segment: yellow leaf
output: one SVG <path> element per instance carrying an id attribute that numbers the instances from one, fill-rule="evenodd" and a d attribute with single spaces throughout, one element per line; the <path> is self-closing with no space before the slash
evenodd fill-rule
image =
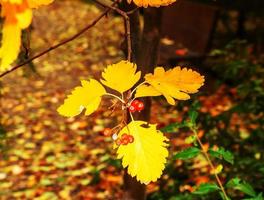
<path id="1" fill-rule="evenodd" d="M 141 72 L 136 72 L 137 68 L 136 64 L 131 63 L 127 61 L 120 61 L 119 63 L 107 66 L 107 67 L 102 74 L 103 79 L 101 79 L 101 82 L 108 87 L 122 93 L 130 89 L 137 83 L 140 78 L 141 74 Z"/>
<path id="2" fill-rule="evenodd" d="M 41 5 L 45 5 L 50 3 L 54 0 L 0 0 L 1 8 L 1 15 L 4 19 L 4 23 L 2 33 L 2 39 L 0 53 L 1 64 L 0 65 L 0 71 L 7 70 L 10 66 L 17 58 L 20 50 L 21 38 L 21 30 L 27 28 L 31 24 L 32 18 L 32 10 L 30 9 Z"/>
<path id="3" fill-rule="evenodd" d="M 71 95 L 68 96 L 63 105 L 60 106 L 57 111 L 62 115 L 68 117 L 72 117 L 80 114 L 83 110 L 84 109 L 86 109 L 85 115 L 89 115 L 96 111 L 100 104 L 102 95 L 104 95 L 106 92 L 103 86 L 97 81 L 93 79 L 88 80 L 90 81 L 81 81 L 82 85 L 77 87 L 73 90 Z"/>
<path id="4" fill-rule="evenodd" d="M 42 5 L 47 5 L 53 2 L 55 0 L 27 0 L 30 7 L 31 8 L 36 8 Z"/>
<path id="5" fill-rule="evenodd" d="M 177 0 L 128 0 L 128 3 L 131 3 L 133 1 L 137 6 L 142 7 L 146 7 L 150 6 L 155 7 L 166 6 L 175 2 Z"/>
<path id="6" fill-rule="evenodd" d="M 118 135 L 120 138 L 124 133 L 132 135 L 134 138 L 134 142 L 127 145 L 120 145 L 117 150 L 118 158 L 121 159 L 122 157 L 122 164 L 124 168 L 128 166 L 128 172 L 132 177 L 136 177 L 136 179 L 142 183 L 147 184 L 152 181 L 156 181 L 161 175 L 165 167 L 166 159 L 168 155 L 167 144 L 164 142 L 168 140 L 161 132 L 156 129 L 156 125 L 151 124 L 147 124 L 147 122 L 141 121 L 133 121 L 123 128 Z"/>
<path id="7" fill-rule="evenodd" d="M 150 86 L 144 85 L 142 85 L 137 88 L 135 96 L 136 98 L 150 96 L 159 96 L 163 94 L 161 93 L 154 88 L 153 86 L 149 85 Z"/>
<path id="8" fill-rule="evenodd" d="M 26 9 L 22 12 L 18 12 L 16 15 L 16 18 L 20 28 L 23 29 L 28 28 L 32 21 L 32 10 L 30 9 Z"/>
<path id="9" fill-rule="evenodd" d="M 176 67 L 167 71 L 165 71 L 163 67 L 158 67 L 154 69 L 154 74 L 149 74 L 145 75 L 145 81 L 151 86 L 147 87 L 139 87 L 136 95 L 137 97 L 141 96 L 157 96 L 158 93 L 162 94 L 165 97 L 169 104 L 174 105 L 175 103 L 175 99 L 182 100 L 186 100 L 190 98 L 189 94 L 198 92 L 198 90 L 204 83 L 204 77 L 198 73 L 189 69 L 189 70 L 185 68 L 181 69 L 180 67 Z M 157 95 L 150 95 L 155 94 Z"/>
<path id="10" fill-rule="evenodd" d="M 2 37 L 2 45 L 0 49 L 0 56 L 1 60 L 0 71 L 2 71 L 7 70 L 10 66 L 16 59 L 18 55 L 20 50 L 21 36 L 21 30 L 17 23 L 10 23 L 10 24 L 5 22 L 3 26 Z"/>
<path id="11" fill-rule="evenodd" d="M 14 3 L 19 4 L 20 4 L 24 1 L 22 0 L 2 0 L 2 2 L 7 2 L 16 4 Z M 0 0 L 0 2 L 1 2 L 1 1 Z"/>
<path id="12" fill-rule="evenodd" d="M 217 174 L 221 173 L 223 169 L 223 165 L 221 164 L 219 164 L 215 169 L 211 171 L 211 174 Z"/>

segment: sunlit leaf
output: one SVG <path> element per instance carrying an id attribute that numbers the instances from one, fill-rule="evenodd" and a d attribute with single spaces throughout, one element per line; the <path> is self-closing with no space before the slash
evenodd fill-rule
<path id="1" fill-rule="evenodd" d="M 128 3 L 131 3 L 133 1 L 137 6 L 142 7 L 146 7 L 150 6 L 155 7 L 166 6 L 175 2 L 177 0 L 128 0 Z"/>
<path id="2" fill-rule="evenodd" d="M 141 74 L 141 72 L 136 72 L 137 68 L 136 64 L 131 63 L 127 61 L 120 61 L 119 63 L 107 66 L 102 74 L 103 79 L 101 79 L 101 82 L 108 87 L 121 93 L 122 93 L 130 89 L 137 83 L 140 78 Z"/>
<path id="3" fill-rule="evenodd" d="M 21 34 L 21 30 L 17 24 L 16 23 L 12 24 L 11 24 L 4 23 L 2 37 L 2 45 L 0 50 L 0 54 L 1 62 L 0 71 L 3 71 L 9 68 L 11 64 L 15 61 L 18 55 L 20 50 Z"/>
<path id="4" fill-rule="evenodd" d="M 82 86 L 79 86 L 75 88 L 72 92 L 72 94 L 68 96 L 63 105 L 60 106 L 57 111 L 62 115 L 67 117 L 71 117 L 75 116 L 79 114 L 84 110 L 82 109 L 86 109 L 85 115 L 89 115 L 96 111 L 100 104 L 101 100 L 101 96 L 105 94 L 106 92 L 103 86 L 97 81 L 93 79 L 88 80 L 90 81 L 82 81 Z"/>
<path id="5" fill-rule="evenodd" d="M 135 97 L 139 98 L 140 97 L 155 96 L 159 96 L 163 94 L 158 91 L 153 87 L 149 85 L 150 86 L 144 85 L 142 85 L 138 87 L 136 91 Z"/>
<path id="6" fill-rule="evenodd" d="M 174 105 L 175 103 L 175 99 L 182 100 L 186 100 L 190 98 L 189 94 L 196 93 L 201 86 L 203 85 L 204 81 L 204 77 L 198 73 L 189 69 L 189 70 L 185 68 L 181 69 L 180 67 L 176 67 L 167 71 L 165 71 L 163 67 L 158 67 L 154 69 L 154 74 L 149 74 L 145 75 L 145 81 L 151 86 L 145 87 L 147 86 L 143 85 L 138 88 L 138 94 L 136 94 L 136 97 L 145 96 L 156 96 L 161 93 L 165 97 L 169 104 Z M 150 95 L 153 93 L 155 95 Z"/>
<path id="7" fill-rule="evenodd" d="M 167 139 L 161 132 L 156 129 L 156 125 L 148 124 L 143 121 L 134 121 L 120 131 L 119 137 L 126 133 L 132 135 L 134 138 L 134 142 L 127 145 L 120 145 L 117 150 L 118 158 L 121 159 L 122 157 L 122 164 L 124 168 L 128 166 L 128 172 L 132 177 L 136 177 L 136 179 L 142 183 L 146 184 L 152 181 L 156 181 L 161 175 L 165 167 L 166 158 L 168 155 L 167 145 L 165 142 Z"/>
<path id="8" fill-rule="evenodd" d="M 37 5 L 45 5 L 52 2 L 52 0 L 8 0 L 2 1 L 4 0 L 0 1 L 1 7 L 1 15 L 4 20 L 2 32 L 2 38 L 0 52 L 0 56 L 1 62 L 0 67 L 0 71 L 3 71 L 9 69 L 11 64 L 16 60 L 19 54 L 21 42 L 21 35 L 22 29 L 26 29 L 31 24 L 32 18 L 32 11 L 30 6 L 32 2 L 32 7 L 37 7 Z"/>

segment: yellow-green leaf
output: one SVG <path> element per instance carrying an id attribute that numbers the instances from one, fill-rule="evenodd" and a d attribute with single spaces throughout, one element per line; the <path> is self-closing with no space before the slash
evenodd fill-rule
<path id="1" fill-rule="evenodd" d="M 122 164 L 124 168 L 128 167 L 128 172 L 132 177 L 136 177 L 136 179 L 142 183 L 147 184 L 152 181 L 156 181 L 161 175 L 165 167 L 166 159 L 168 155 L 167 144 L 166 145 L 167 138 L 163 134 L 163 133 L 156 129 L 156 125 L 151 124 L 147 124 L 147 122 L 141 121 L 133 121 L 123 128 L 118 135 L 119 139 L 125 133 L 132 135 L 134 138 L 134 142 L 127 145 L 120 145 L 117 150 L 118 158 L 122 158 Z"/>
<path id="2" fill-rule="evenodd" d="M 127 61 L 120 61 L 119 63 L 107 66 L 102 74 L 103 80 L 102 78 L 101 82 L 108 87 L 121 93 L 122 93 L 130 89 L 137 83 L 140 78 L 141 74 L 141 72 L 136 72 L 137 68 L 136 64 L 131 63 Z"/>
<path id="3" fill-rule="evenodd" d="M 93 79 L 88 80 L 90 81 L 84 81 L 86 80 L 81 81 L 82 85 L 77 87 L 73 90 L 71 95 L 68 96 L 63 105 L 60 106 L 57 111 L 62 115 L 67 117 L 71 117 L 75 116 L 79 114 L 84 110 L 82 109 L 86 109 L 85 115 L 89 115 L 96 111 L 100 104 L 102 95 L 104 95 L 106 92 L 103 86 L 97 81 Z"/>
<path id="4" fill-rule="evenodd" d="M 154 74 L 149 74 L 145 75 L 146 83 L 153 87 L 148 87 L 148 90 L 144 91 L 139 87 L 140 92 L 140 96 L 147 96 L 152 93 L 156 94 L 160 93 L 165 97 L 169 104 L 174 105 L 175 103 L 175 99 L 182 100 L 186 100 L 190 98 L 189 94 L 196 93 L 200 87 L 204 84 L 204 77 L 198 73 L 189 69 L 189 70 L 185 68 L 181 69 L 180 67 L 176 67 L 167 71 L 165 71 L 163 67 L 158 67 L 154 69 Z"/>

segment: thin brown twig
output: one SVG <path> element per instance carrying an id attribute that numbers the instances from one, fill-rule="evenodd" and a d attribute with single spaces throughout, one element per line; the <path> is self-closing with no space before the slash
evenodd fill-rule
<path id="1" fill-rule="evenodd" d="M 193 129 L 192 130 L 194 133 L 198 142 L 198 143 L 200 146 L 202 150 L 202 152 L 204 155 L 208 163 L 212 170 L 218 184 L 223 194 L 225 199 L 227 200 L 229 199 L 226 192 L 218 175 L 216 172 L 216 170 L 211 160 L 209 155 L 208 155 L 207 151 L 202 142 L 198 136 L 197 130 Z"/>
<path id="2" fill-rule="evenodd" d="M 82 29 L 77 33 L 70 37 L 56 44 L 41 52 L 34 56 L 19 64 L 13 67 L 9 70 L 1 74 L 0 73 L 0 78 L 1 78 L 10 73 L 31 62 L 32 61 L 48 53 L 49 52 L 62 46 L 65 44 L 70 42 L 77 38 L 91 28 L 97 24 L 112 8 L 108 8 L 101 14 L 91 23 Z M 113 6 L 118 2 L 115 2 L 111 5 Z"/>
<path id="3" fill-rule="evenodd" d="M 127 43 L 127 59 L 130 63 L 132 56 L 131 56 L 132 54 L 132 47 L 131 36 L 130 23 L 130 19 L 128 15 L 125 11 L 120 10 L 120 9 L 113 6 L 107 5 L 97 0 L 93 0 L 100 5 L 104 6 L 111 9 L 115 11 L 123 17 L 125 21 L 125 31 Z"/>

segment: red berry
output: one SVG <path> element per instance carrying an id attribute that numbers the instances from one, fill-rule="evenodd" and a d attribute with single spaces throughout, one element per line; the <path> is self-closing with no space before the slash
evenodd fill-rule
<path id="1" fill-rule="evenodd" d="M 131 135 L 129 135 L 128 138 L 129 143 L 133 143 L 134 141 L 134 137 Z"/>
<path id="2" fill-rule="evenodd" d="M 121 139 L 126 139 L 129 135 L 126 133 L 124 133 L 121 137 Z"/>
<path id="3" fill-rule="evenodd" d="M 134 111 L 135 113 L 136 109 L 134 106 L 130 105 L 129 107 L 129 111 L 133 113 Z"/>
<path id="4" fill-rule="evenodd" d="M 127 137 L 125 138 L 123 138 L 121 139 L 121 143 L 122 145 L 126 145 L 130 142 L 129 141 Z"/>
<path id="5" fill-rule="evenodd" d="M 131 105 L 135 107 L 139 104 L 137 103 L 141 103 L 140 102 L 139 100 L 135 100 L 131 102 Z"/>
<path id="6" fill-rule="evenodd" d="M 112 133 L 112 129 L 108 128 L 105 128 L 103 132 L 103 135 L 106 136 L 110 136 Z"/>
<path id="7" fill-rule="evenodd" d="M 138 100 L 133 100 L 135 101 L 132 101 L 129 108 L 130 112 L 141 111 L 144 109 L 144 103 Z"/>
<path id="8" fill-rule="evenodd" d="M 136 110 L 138 111 L 142 111 L 144 108 L 144 103 L 143 102 L 139 102 L 137 105 Z"/>

